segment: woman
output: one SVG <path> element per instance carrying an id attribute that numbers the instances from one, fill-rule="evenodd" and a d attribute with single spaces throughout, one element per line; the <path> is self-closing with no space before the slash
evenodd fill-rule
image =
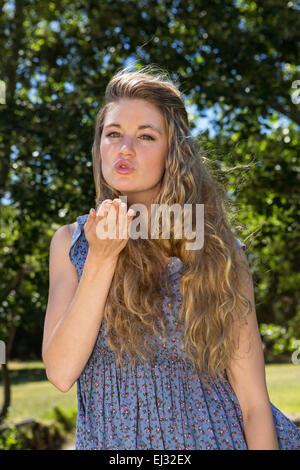
<path id="1" fill-rule="evenodd" d="M 76 223 L 61 227 L 52 237 L 50 249 L 50 283 L 43 342 L 43 356 L 48 378 L 60 391 L 67 392 L 77 380 L 78 408 L 75 449 L 300 449 L 300 430 L 270 402 L 266 385 L 263 353 L 255 311 L 253 285 L 244 245 L 233 234 L 227 221 L 225 193 L 210 174 L 189 132 L 188 117 L 180 92 L 163 73 L 154 73 L 150 66 L 140 71 L 130 72 L 121 69 L 107 86 L 104 106 L 98 113 L 92 153 L 96 196 L 96 209 L 78 217 Z M 151 204 L 179 204 L 183 210 L 185 204 L 204 204 L 204 243 L 200 249 L 186 249 L 187 236 L 175 237 L 172 219 L 170 237 L 151 237 Z M 138 231 L 132 214 L 120 203 L 125 200 L 130 208 L 146 208 L 146 214 L 141 210 L 140 225 L 147 230 L 145 238 L 130 235 Z"/>

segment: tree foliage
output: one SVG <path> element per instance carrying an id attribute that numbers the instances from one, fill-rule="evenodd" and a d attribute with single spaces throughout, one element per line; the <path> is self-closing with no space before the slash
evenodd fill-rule
<path id="1" fill-rule="evenodd" d="M 228 172 L 229 195 L 240 207 L 238 216 L 242 224 L 255 281 L 258 317 L 261 322 L 288 323 L 293 335 L 300 335 L 299 278 L 296 264 L 299 257 L 299 163 L 297 159 L 297 142 L 300 120 L 299 105 L 292 97 L 298 77 L 300 16 L 296 1 L 270 0 L 157 0 L 53 1 L 0 0 L 0 79 L 6 83 L 6 103 L 0 105 L 0 189 L 1 237 L 0 336 L 8 345 L 8 355 L 28 355 L 27 345 L 38 355 L 41 347 L 43 321 L 47 303 L 49 245 L 52 234 L 60 226 L 71 222 L 94 206 L 94 189 L 91 160 L 91 150 L 96 114 L 101 104 L 105 88 L 113 73 L 133 59 L 137 66 L 153 63 L 163 67 L 180 87 L 188 104 L 195 104 L 198 118 L 203 117 L 209 109 L 215 110 L 215 118 L 210 124 L 216 135 L 212 138 L 208 131 L 201 136 L 206 145 L 221 150 L 215 161 L 224 169 L 237 168 Z M 197 125 L 196 119 L 191 118 L 192 129 Z"/>

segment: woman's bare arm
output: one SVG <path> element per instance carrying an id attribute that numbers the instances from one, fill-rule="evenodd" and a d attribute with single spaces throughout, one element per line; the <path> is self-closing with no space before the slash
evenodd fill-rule
<path id="1" fill-rule="evenodd" d="M 99 263 L 99 258 L 94 258 L 88 253 L 80 281 L 78 284 L 78 276 L 75 268 L 69 258 L 69 251 L 71 240 L 71 234 L 68 226 L 62 226 L 52 237 L 50 248 L 49 277 L 49 295 L 45 321 L 42 354 L 48 379 L 61 391 L 67 392 L 80 375 L 93 349 L 101 324 L 105 304 L 115 269 L 117 258 L 106 259 Z"/>
<path id="2" fill-rule="evenodd" d="M 69 258 L 69 252 L 71 241 L 71 233 L 67 224 L 56 231 L 52 238 L 50 248 L 49 273 L 49 295 L 45 321 L 42 354 L 48 379 L 60 390 L 64 392 L 69 390 L 82 372 L 91 354 L 97 338 L 103 317 L 105 305 L 120 251 L 125 247 L 129 237 L 122 239 L 107 236 L 103 239 L 99 237 L 99 222 L 107 218 L 111 211 L 116 211 L 115 226 L 121 228 L 123 233 L 123 227 L 128 229 L 133 217 L 129 210 L 125 219 L 119 218 L 120 205 L 117 200 L 102 203 L 99 213 L 91 212 L 84 227 L 85 234 L 89 247 L 81 278 L 79 284 L 76 270 Z"/>
<path id="3" fill-rule="evenodd" d="M 244 431 L 247 444 L 249 450 L 274 450 L 278 449 L 278 442 L 266 383 L 264 358 L 255 309 L 255 303 L 253 282 L 247 258 L 243 250 L 239 250 L 240 259 L 245 266 L 245 270 L 241 270 L 240 276 L 243 287 L 243 295 L 251 301 L 252 309 L 248 317 L 247 324 L 242 326 L 240 330 L 239 343 L 236 352 L 236 357 L 232 359 L 226 371 L 230 383 L 236 395 L 240 405 L 243 417 Z"/>

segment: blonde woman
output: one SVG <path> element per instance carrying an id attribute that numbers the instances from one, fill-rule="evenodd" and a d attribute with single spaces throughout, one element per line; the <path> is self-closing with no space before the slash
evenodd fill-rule
<path id="1" fill-rule="evenodd" d="M 44 328 L 43 357 L 49 381 L 64 393 L 77 381 L 78 409 L 76 435 L 76 450 L 169 449 L 300 449 L 300 430 L 270 402 L 266 385 L 264 359 L 255 310 L 253 285 L 244 245 L 234 235 L 228 221 L 226 194 L 210 173 L 205 160 L 190 135 L 187 113 L 179 90 L 164 72 L 155 70 L 150 66 L 138 71 L 120 70 L 109 83 L 105 95 L 105 103 L 98 113 L 92 150 L 94 178 L 96 191 L 96 206 L 89 214 L 79 215 L 75 223 L 61 227 L 53 236 L 50 248 L 50 275 L 49 296 Z M 170 237 L 152 237 L 150 229 L 153 204 L 179 205 L 183 211 L 186 203 L 194 207 L 202 204 L 204 208 L 204 241 L 200 249 L 187 249 L 185 232 L 180 239 L 174 236 L 174 219 L 170 220 Z M 137 232 L 136 219 L 129 209 L 146 208 L 139 213 L 139 224 L 146 229 L 147 237 L 132 237 L 131 233 Z"/>

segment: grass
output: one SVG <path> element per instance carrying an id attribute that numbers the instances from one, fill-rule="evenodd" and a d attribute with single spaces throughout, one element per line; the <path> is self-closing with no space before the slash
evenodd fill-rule
<path id="1" fill-rule="evenodd" d="M 8 366 L 10 371 L 11 385 L 11 405 L 5 422 L 19 421 L 29 417 L 46 421 L 50 421 L 54 418 L 53 409 L 58 406 L 67 411 L 77 408 L 76 387 L 75 383 L 69 392 L 64 393 L 55 388 L 47 379 L 43 362 L 10 362 Z M 0 382 L 0 402 L 2 401 L 3 389 L 2 380 Z"/>
<path id="2" fill-rule="evenodd" d="M 10 362 L 9 366 L 12 385 L 11 406 L 5 422 L 18 421 L 30 417 L 47 421 L 53 419 L 53 410 L 57 405 L 67 411 L 77 408 L 76 387 L 75 383 L 70 391 L 66 393 L 61 392 L 57 389 L 47 380 L 43 363 L 41 362 Z M 271 364 L 266 366 L 266 377 L 268 390 L 271 402 L 280 410 L 285 414 L 300 414 L 300 365 L 288 364 Z M 2 402 L 3 389 L 2 382 L 0 382 L 0 402 Z"/>
<path id="3" fill-rule="evenodd" d="M 271 364 L 266 366 L 266 378 L 270 401 L 279 409 L 284 413 L 293 415 L 296 414 L 300 414 L 300 365 L 290 364 Z"/>

